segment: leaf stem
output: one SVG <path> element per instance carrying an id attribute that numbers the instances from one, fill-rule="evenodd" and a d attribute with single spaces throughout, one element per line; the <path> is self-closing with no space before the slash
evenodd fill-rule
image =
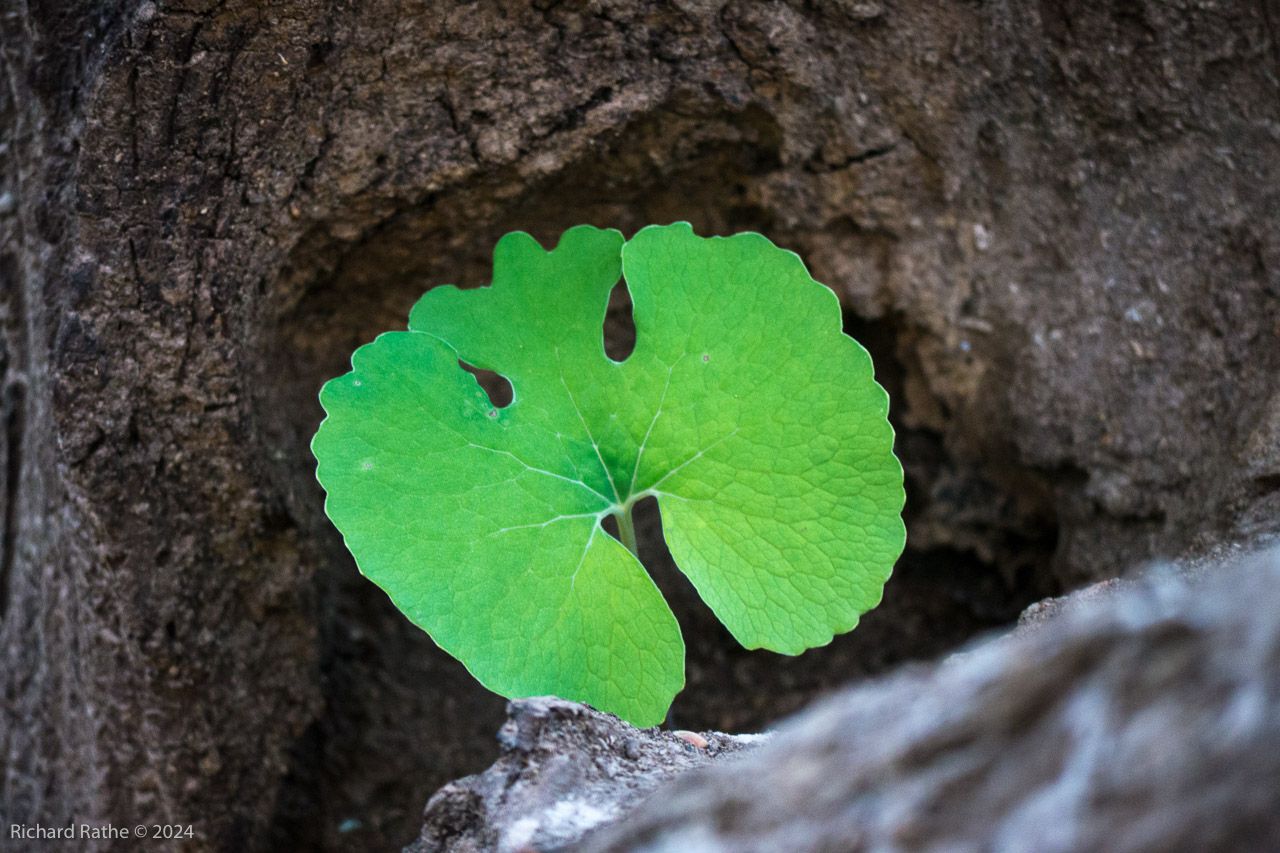
<path id="1" fill-rule="evenodd" d="M 622 542 L 633 555 L 639 558 L 637 543 L 632 516 L 632 505 L 629 501 L 617 514 L 619 530 Z"/>

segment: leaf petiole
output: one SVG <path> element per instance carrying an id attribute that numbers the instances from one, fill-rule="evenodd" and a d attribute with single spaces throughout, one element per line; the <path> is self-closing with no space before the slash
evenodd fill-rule
<path id="1" fill-rule="evenodd" d="M 633 502 L 629 502 L 616 513 L 621 541 L 634 556 L 639 557 L 632 515 L 632 508 Z"/>

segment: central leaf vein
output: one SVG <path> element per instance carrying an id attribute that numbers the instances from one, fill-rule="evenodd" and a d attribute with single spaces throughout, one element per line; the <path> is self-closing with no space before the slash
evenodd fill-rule
<path id="1" fill-rule="evenodd" d="M 565 379 L 558 346 L 553 349 L 556 357 L 559 379 L 568 396 L 593 448 L 603 470 L 614 492 L 614 499 L 617 503 L 621 503 L 621 497 L 609 467 L 604 460 L 597 442 L 572 392 Z"/>
<path id="2" fill-rule="evenodd" d="M 663 411 L 663 407 L 670 385 L 674 369 L 688 354 L 688 339 L 686 339 L 685 349 L 682 353 L 669 367 L 664 388 L 657 407 L 638 449 L 633 470 L 628 487 L 628 495 L 634 490 L 636 480 L 642 457 L 650 435 L 658 419 Z"/>

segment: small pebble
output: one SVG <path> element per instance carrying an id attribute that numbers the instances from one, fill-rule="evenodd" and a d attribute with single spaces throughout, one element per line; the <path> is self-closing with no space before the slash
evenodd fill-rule
<path id="1" fill-rule="evenodd" d="M 682 730 L 672 731 L 672 734 L 698 748 L 704 749 L 708 747 L 708 741 L 701 735 L 692 731 Z"/>
<path id="2" fill-rule="evenodd" d="M 638 760 L 641 755 L 641 750 L 638 741 L 633 738 L 629 738 L 624 743 L 623 748 L 623 752 L 626 758 L 630 760 Z"/>

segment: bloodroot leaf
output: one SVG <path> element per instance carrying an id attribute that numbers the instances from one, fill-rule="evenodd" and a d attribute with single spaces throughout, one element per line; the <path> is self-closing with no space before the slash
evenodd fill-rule
<path id="1" fill-rule="evenodd" d="M 618 232 L 582 226 L 569 230 L 550 253 L 524 233 L 507 234 L 496 246 L 493 286 L 479 289 L 434 288 L 412 309 L 408 332 L 390 332 L 356 351 L 351 372 L 326 384 L 320 397 L 328 416 L 312 441 L 328 512 L 363 571 L 413 620 L 489 688 L 508 697 L 551 694 L 592 704 L 641 726 L 659 723 L 683 683 L 683 643 L 676 620 L 638 559 L 600 526 L 605 515 L 628 513 L 637 499 L 656 495 L 670 552 L 710 607 L 742 644 L 794 655 L 855 627 L 860 614 L 875 606 L 905 539 L 903 477 L 886 417 L 888 401 L 864 349 L 842 333 L 835 294 L 811 278 L 799 258 L 754 233 L 704 240 L 680 223 L 643 229 L 629 242 Z M 623 273 L 631 296 L 638 343 L 626 362 L 613 362 L 602 351 L 601 327 L 610 291 Z M 512 404 L 497 410 L 460 361 L 506 376 L 515 392 Z"/>

